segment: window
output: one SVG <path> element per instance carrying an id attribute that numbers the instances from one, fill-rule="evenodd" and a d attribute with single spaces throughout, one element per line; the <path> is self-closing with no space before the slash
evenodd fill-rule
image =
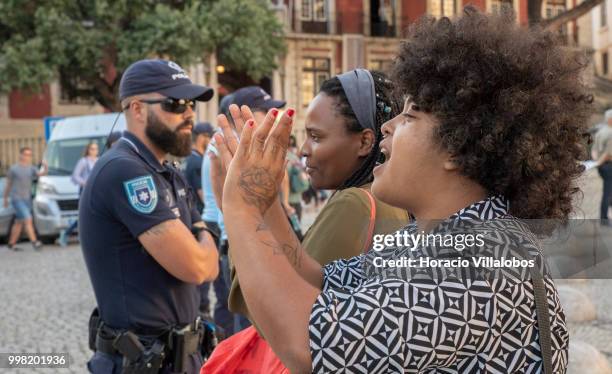
<path id="1" fill-rule="evenodd" d="M 368 65 L 368 69 L 371 70 L 376 70 L 381 72 L 388 73 L 391 71 L 391 66 L 392 68 L 393 61 L 389 59 L 373 59 L 369 61 Z"/>
<path id="2" fill-rule="evenodd" d="M 302 0 L 302 4 L 301 17 L 304 20 L 312 20 L 312 1 L 310 0 Z"/>
<path id="3" fill-rule="evenodd" d="M 491 13 L 496 14 L 500 14 L 503 8 L 510 11 L 513 11 L 513 1 L 511 0 L 491 0 Z"/>
<path id="4" fill-rule="evenodd" d="M 602 53 L 602 72 L 605 77 L 606 75 L 607 77 L 609 68 L 608 65 L 608 54 L 609 53 L 606 52 Z"/>
<path id="5" fill-rule="evenodd" d="M 326 58 L 303 58 L 302 63 L 302 102 L 305 107 L 312 101 L 319 90 L 322 83 L 330 77 L 330 59 Z"/>
<path id="6" fill-rule="evenodd" d="M 317 21 L 326 21 L 327 17 L 326 18 L 325 1 L 323 0 L 316 1 L 316 0 L 313 3 L 313 8 L 314 20 Z"/>
<path id="7" fill-rule="evenodd" d="M 326 0 L 302 0 L 301 19 L 307 21 L 325 22 L 327 20 L 326 7 Z"/>
<path id="8" fill-rule="evenodd" d="M 553 18 L 566 11 L 565 2 L 564 0 L 546 0 L 546 6 L 545 17 L 548 19 Z M 559 36 L 565 41 L 569 42 L 567 32 L 567 24 L 562 24 L 558 31 Z"/>
<path id="9" fill-rule="evenodd" d="M 607 26 L 607 0 L 605 0 L 601 3 L 600 8 L 600 26 L 603 27 Z"/>
<path id="10" fill-rule="evenodd" d="M 457 0 L 429 0 L 429 9 L 431 15 L 437 18 L 454 16 L 456 14 L 457 4 Z"/>
<path id="11" fill-rule="evenodd" d="M 395 16 L 396 0 L 370 0 L 371 34 L 372 36 L 385 37 L 391 37 L 395 36 Z"/>
<path id="12" fill-rule="evenodd" d="M 45 153 L 45 160 L 47 160 L 48 166 L 48 174 L 51 176 L 70 176 L 78 161 L 81 157 L 86 146 L 90 143 L 96 143 L 101 150 L 106 141 L 106 137 L 93 137 L 91 138 L 81 138 L 54 140 L 48 143 Z"/>
<path id="13" fill-rule="evenodd" d="M 547 0 L 546 5 L 546 18 L 552 18 L 562 13 L 566 10 L 565 7 L 565 1 L 555 0 Z"/>

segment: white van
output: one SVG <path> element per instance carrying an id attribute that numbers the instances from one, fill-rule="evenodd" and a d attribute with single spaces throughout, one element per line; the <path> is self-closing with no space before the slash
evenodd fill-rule
<path id="1" fill-rule="evenodd" d="M 38 234 L 43 241 L 49 243 L 54 242 L 62 230 L 67 228 L 72 222 L 78 218 L 78 201 L 79 193 L 78 186 L 71 181 L 71 174 L 77 162 L 83 155 L 85 147 L 92 142 L 97 142 L 101 153 L 106 140 L 117 117 L 118 113 L 72 117 L 60 120 L 54 126 L 47 144 L 44 158 L 47 162 L 49 167 L 48 175 L 39 178 L 33 205 L 34 217 L 34 223 Z M 124 114 L 120 114 L 113 131 L 124 131 L 126 127 Z"/>

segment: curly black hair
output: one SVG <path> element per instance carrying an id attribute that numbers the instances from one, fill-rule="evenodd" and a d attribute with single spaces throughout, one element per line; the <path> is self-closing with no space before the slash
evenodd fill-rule
<path id="1" fill-rule="evenodd" d="M 338 188 L 339 190 L 354 187 L 358 187 L 370 182 L 373 180 L 372 170 L 381 157 L 379 144 L 382 139 L 382 134 L 381 127 L 385 122 L 399 114 L 401 110 L 401 104 L 396 95 L 393 84 L 384 73 L 377 71 L 370 71 L 373 78 L 377 104 L 376 110 L 375 131 L 375 138 L 372 150 L 359 168 Z M 338 77 L 333 77 L 323 82 L 319 91 L 337 100 L 336 101 L 336 112 L 345 119 L 347 131 L 351 133 L 359 133 L 363 130 L 350 104 Z"/>
<path id="2" fill-rule="evenodd" d="M 468 5 L 462 17 L 451 20 L 447 18 L 436 20 L 427 16 L 411 26 L 394 64 L 392 78 L 399 92 L 427 112 L 438 118 L 440 123 L 434 132 L 435 140 L 452 155 L 462 174 L 477 182 L 492 194 L 501 194 L 510 200 L 510 214 L 521 219 L 550 219 L 566 222 L 572 210 L 572 196 L 579 191 L 574 181 L 585 169 L 579 162 L 585 154 L 582 138 L 592 100 L 580 76 L 587 64 L 586 55 L 561 47 L 553 33 L 544 30 L 521 28 L 516 24 L 513 13 L 506 11 L 499 15 L 486 15 Z"/>

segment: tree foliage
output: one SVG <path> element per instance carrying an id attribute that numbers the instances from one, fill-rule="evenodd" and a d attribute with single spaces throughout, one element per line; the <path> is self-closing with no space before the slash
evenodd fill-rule
<path id="1" fill-rule="evenodd" d="M 131 63 L 142 58 L 159 57 L 170 58 L 185 66 L 204 60 L 215 50 L 227 68 L 244 72 L 256 80 L 274 71 L 276 58 L 285 51 L 282 26 L 266 0 L 136 0 L 3 0 L 0 4 L 0 92 L 8 92 L 13 89 L 38 90 L 44 84 L 59 78 L 72 97 L 91 98 L 108 109 L 118 110 L 117 91 L 122 72 Z"/>

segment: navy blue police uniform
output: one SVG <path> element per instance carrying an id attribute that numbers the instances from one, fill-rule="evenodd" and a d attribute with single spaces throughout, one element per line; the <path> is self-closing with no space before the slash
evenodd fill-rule
<path id="1" fill-rule="evenodd" d="M 153 336 L 174 327 L 185 326 L 195 321 L 198 315 L 200 298 L 197 286 L 181 281 L 170 274 L 148 254 L 137 237 L 159 223 L 178 218 L 190 229 L 194 223 L 201 221 L 201 217 L 191 196 L 188 184 L 177 169 L 167 163 L 161 165 L 147 147 L 131 133 L 126 132 L 117 144 L 101 157 L 90 176 L 91 180 L 83 192 L 80 204 L 84 205 L 80 215 L 82 249 L 97 300 L 101 320 L 110 327 L 117 330 L 130 330 L 138 335 Z M 110 358 L 104 352 L 98 352 L 90 364 L 95 365 Z M 193 363 L 198 369 L 202 359 L 193 356 Z M 114 359 L 115 363 L 121 363 L 121 357 Z"/>
<path id="2" fill-rule="evenodd" d="M 197 373 L 203 363 L 199 349 L 188 351 L 181 363 L 183 369 L 176 368 L 171 345 L 176 344 L 176 332 L 197 331 L 200 297 L 197 285 L 187 283 L 171 275 L 147 252 L 138 239 L 139 235 L 166 221 L 178 219 L 190 229 L 202 220 L 189 185 L 179 170 L 167 161 L 161 164 L 151 151 L 134 135 L 126 130 L 121 139 L 98 160 L 83 191 L 80 202 L 80 232 L 83 254 L 93 287 L 98 307 L 100 323 L 94 322 L 94 337 L 90 336 L 90 347 L 96 351 L 87 368 L 94 373 L 123 373 L 122 364 L 129 357 L 133 347 L 147 348 L 147 352 L 161 353 L 160 373 Z M 119 340 L 130 332 L 129 337 L 138 337 L 137 342 L 129 339 Z M 177 64 L 169 67 L 175 71 Z M 160 68 L 153 63 L 154 70 Z M 150 92 L 161 92 L 152 88 Z"/>

